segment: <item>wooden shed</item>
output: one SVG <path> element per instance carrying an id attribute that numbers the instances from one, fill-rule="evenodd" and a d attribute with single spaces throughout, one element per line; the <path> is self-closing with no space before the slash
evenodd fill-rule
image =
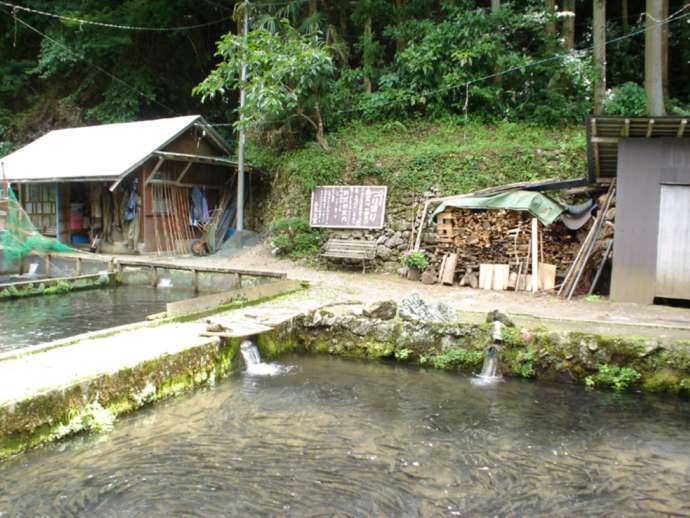
<path id="1" fill-rule="evenodd" d="M 225 214 L 226 226 L 230 225 L 238 209 L 234 202 L 236 163 L 230 159 L 232 150 L 216 131 L 200 115 L 137 122 L 110 124 L 53 131 L 2 159 L 3 173 L 18 193 L 22 205 L 39 231 L 72 245 L 100 242 L 104 252 L 151 251 L 187 253 L 191 240 L 200 237 L 203 221 Z"/>
<path id="2" fill-rule="evenodd" d="M 590 178 L 593 182 L 606 183 L 616 177 L 617 193 L 611 292 L 611 300 L 650 304 L 659 299 L 690 300 L 690 130 L 687 117 L 629 118 L 591 117 L 588 126 Z"/>

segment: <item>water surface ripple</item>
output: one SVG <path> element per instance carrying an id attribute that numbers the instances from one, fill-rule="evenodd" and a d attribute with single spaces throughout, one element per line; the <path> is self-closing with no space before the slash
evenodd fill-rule
<path id="1" fill-rule="evenodd" d="M 0 516 L 162 516 L 267 515 L 290 516 L 609 516 L 690 515 L 690 401 L 585 391 L 578 387 L 547 385 L 508 380 L 491 386 L 474 386 L 467 377 L 439 372 L 425 372 L 387 364 L 346 361 L 332 358 L 295 356 L 281 361 L 295 367 L 282 376 L 261 377 L 239 374 L 215 387 L 159 405 L 117 422 L 115 429 L 105 435 L 84 437 L 36 450 L 0 465 Z"/>

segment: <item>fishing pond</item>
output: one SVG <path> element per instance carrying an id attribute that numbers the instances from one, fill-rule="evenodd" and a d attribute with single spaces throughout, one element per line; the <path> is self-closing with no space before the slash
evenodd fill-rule
<path id="1" fill-rule="evenodd" d="M 580 386 L 537 383 L 509 379 L 488 385 L 473 384 L 472 377 L 381 362 L 363 362 L 323 356 L 284 356 L 270 375 L 236 374 L 209 388 L 151 407 L 117 421 L 108 433 L 82 436 L 34 450 L 0 464 L 0 516 L 96 515 L 101 516 L 337 515 L 342 516 L 635 516 L 690 514 L 690 408 L 685 399 L 587 391 Z"/>

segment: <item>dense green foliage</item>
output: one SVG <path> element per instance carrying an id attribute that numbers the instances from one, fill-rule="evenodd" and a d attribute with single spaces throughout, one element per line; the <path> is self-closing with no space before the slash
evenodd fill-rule
<path id="1" fill-rule="evenodd" d="M 271 226 L 272 244 L 279 254 L 286 255 L 294 259 L 317 254 L 322 243 L 323 237 L 318 230 L 311 229 L 309 223 L 306 219 L 297 217 L 279 219 Z"/>
<path id="2" fill-rule="evenodd" d="M 0 153 L 32 139 L 51 128 L 199 112 L 214 122 L 225 124 L 228 138 L 237 119 L 237 73 L 241 57 L 249 63 L 247 123 L 254 123 L 252 136 L 259 142 L 292 149 L 317 136 L 327 145 L 328 134 L 361 122 L 387 122 L 392 129 L 400 121 L 454 117 L 485 121 L 521 121 L 545 125 L 579 123 L 591 109 L 591 0 L 577 1 L 575 15 L 575 48 L 584 51 L 567 52 L 563 36 L 567 13 L 548 13 L 542 0 L 515 0 L 492 12 L 488 0 L 359 0 L 344 2 L 328 0 L 252 0 L 250 35 L 246 40 L 236 37 L 239 0 L 21 0 L 22 6 L 80 19 L 131 27 L 123 30 L 0 7 Z M 639 112 L 641 98 L 635 86 L 643 83 L 641 15 L 645 8 L 643 0 L 628 0 L 629 20 L 621 19 L 620 3 L 608 3 L 607 44 L 608 83 L 612 90 L 607 107 L 613 114 Z M 690 101 L 690 84 L 672 79 L 690 75 L 690 23 L 669 24 L 669 104 L 671 111 L 683 111 Z M 378 165 L 361 163 L 362 176 L 376 173 Z M 183 27 L 173 31 L 148 31 L 140 27 Z M 671 0 L 668 7 L 671 14 L 681 8 L 681 0 Z M 213 93 L 219 94 L 214 101 L 201 103 Z M 327 169 L 339 169 L 337 164 L 327 163 Z M 325 122 L 322 135 L 318 118 Z M 191 94 L 197 84 L 200 96 Z"/>
<path id="3" fill-rule="evenodd" d="M 616 365 L 600 364 L 596 374 L 586 377 L 585 384 L 589 387 L 601 386 L 602 387 L 612 388 L 617 391 L 622 391 L 639 382 L 641 377 L 640 373 L 633 368 L 629 367 L 621 367 Z"/>
<path id="4" fill-rule="evenodd" d="M 415 269 L 421 272 L 425 271 L 428 266 L 428 261 L 424 252 L 420 250 L 416 251 L 407 250 L 404 254 L 401 255 L 400 260 L 401 264 L 405 267 Z"/>

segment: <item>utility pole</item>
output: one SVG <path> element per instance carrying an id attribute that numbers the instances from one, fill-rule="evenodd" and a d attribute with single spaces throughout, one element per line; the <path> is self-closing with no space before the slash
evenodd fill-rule
<path id="1" fill-rule="evenodd" d="M 244 210 L 245 170 L 245 143 L 244 110 L 246 99 L 246 93 L 244 85 L 247 79 L 247 65 L 246 60 L 242 60 L 241 75 L 242 87 L 240 91 L 240 121 L 238 151 L 237 205 L 236 230 L 238 233 L 244 229 Z M 245 39 L 245 48 L 248 33 L 249 23 L 249 1 L 245 0 L 243 11 L 243 35 Z"/>

